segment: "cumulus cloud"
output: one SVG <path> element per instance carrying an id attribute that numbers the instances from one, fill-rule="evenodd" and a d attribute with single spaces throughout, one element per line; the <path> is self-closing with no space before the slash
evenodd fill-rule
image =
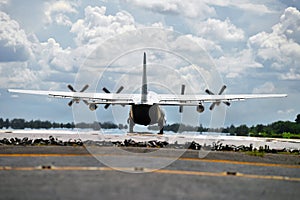
<path id="1" fill-rule="evenodd" d="M 232 7 L 237 8 L 246 12 L 250 12 L 255 13 L 260 15 L 270 13 L 274 13 L 274 11 L 272 10 L 262 2 L 257 3 L 253 3 L 253 0 L 216 0 L 212 1 L 208 0 L 203 0 L 209 5 L 211 5 L 225 7 Z"/>
<path id="2" fill-rule="evenodd" d="M 71 27 L 72 25 L 72 23 L 68 16 L 65 15 L 61 13 L 60 13 L 56 15 L 55 18 L 55 22 L 60 25 L 67 26 Z"/>
<path id="3" fill-rule="evenodd" d="M 168 1 L 158 1 L 160 0 L 148 1 L 133 0 L 129 1 L 126 1 L 133 4 L 155 12 L 165 13 L 174 14 L 178 14 L 179 9 L 178 2 L 172 1 L 166 0 Z"/>
<path id="4" fill-rule="evenodd" d="M 271 82 L 267 82 L 262 85 L 258 87 L 253 89 L 253 93 L 270 93 L 274 92 L 276 88 L 275 87 L 273 83 Z"/>
<path id="5" fill-rule="evenodd" d="M 10 18 L 10 16 L 5 13 L 0 11 L 0 20 L 1 24 L 0 29 L 0 62 L 22 61 L 26 61 L 30 57 L 31 53 L 30 48 L 30 43 L 27 38 L 26 34 L 24 30 L 20 28 L 18 22 Z"/>
<path id="6" fill-rule="evenodd" d="M 74 70 L 78 65 L 74 58 L 75 55 L 78 55 L 77 51 L 73 50 L 70 48 L 62 48 L 61 45 L 52 38 L 50 38 L 45 42 L 40 42 L 35 34 L 27 35 L 26 33 L 19 25 L 18 21 L 12 20 L 5 12 L 0 12 L 0 19 L 1 23 L 0 30 L 0 69 L 1 73 L 6 75 L 0 77 L 0 83 L 2 87 L 30 88 L 35 89 L 43 88 L 43 86 L 51 86 L 55 88 L 60 83 L 56 83 L 54 78 L 51 83 L 44 82 L 40 80 L 45 80 L 54 73 L 60 72 L 74 72 Z"/>
<path id="7" fill-rule="evenodd" d="M 227 78 L 235 78 L 239 77 L 248 73 L 247 69 L 259 68 L 264 67 L 259 63 L 254 60 L 253 54 L 251 50 L 249 49 L 244 49 L 242 51 L 225 55 L 215 59 L 216 64 L 221 73 Z"/>
<path id="8" fill-rule="evenodd" d="M 285 114 L 289 115 L 295 112 L 295 110 L 293 109 L 288 109 L 284 110 L 278 110 L 277 113 L 283 115 L 281 114 Z"/>
<path id="9" fill-rule="evenodd" d="M 284 12 L 280 18 L 280 21 L 272 27 L 272 32 L 269 33 L 265 32 L 261 32 L 249 38 L 249 46 L 254 50 L 257 57 L 259 59 L 266 65 L 270 65 L 274 69 L 284 73 L 279 76 L 283 79 L 295 79 L 300 80 L 300 71 L 299 67 L 300 63 L 300 36 L 299 32 L 300 30 L 300 12 L 295 8 L 290 7 L 286 8 Z"/>
<path id="10" fill-rule="evenodd" d="M 216 13 L 215 9 L 209 6 L 204 2 L 203 1 L 191 0 L 182 1 L 178 0 L 163 0 L 165 1 L 157 0 L 152 1 L 134 0 L 126 0 L 126 2 L 138 7 L 157 13 L 165 14 L 170 15 L 182 15 L 189 18 L 206 18 L 209 16 L 214 16 Z"/>
<path id="11" fill-rule="evenodd" d="M 190 34 L 185 36 L 199 44 L 201 48 L 202 47 L 205 50 L 210 54 L 223 54 L 223 51 L 221 46 L 215 42 L 211 40 L 206 39 L 202 37 L 200 37 L 194 36 Z"/>
<path id="12" fill-rule="evenodd" d="M 4 5 L 6 5 L 11 1 L 9 0 L 0 0 L 0 7 Z"/>
<path id="13" fill-rule="evenodd" d="M 196 23 L 196 28 L 197 34 L 206 38 L 217 41 L 240 41 L 244 39 L 244 32 L 242 29 L 238 28 L 233 24 L 231 22 L 228 18 L 224 21 L 218 20 L 220 19 L 214 19 L 210 18 L 205 21 L 197 24 Z"/>
<path id="14" fill-rule="evenodd" d="M 0 76 L 0 85 L 5 88 L 5 87 L 10 88 L 23 88 L 21 87 L 27 88 L 25 87 L 32 88 L 36 88 L 37 90 L 37 85 L 40 81 L 38 77 L 38 72 L 35 72 L 30 69 L 27 62 L 11 62 L 10 64 L 9 62 L 9 67 L 7 67 L 7 63 L 0 63 L 1 73 L 5 74 L 5 76 Z"/>
<path id="15" fill-rule="evenodd" d="M 71 49 L 69 48 L 63 49 L 60 45 L 60 44 L 56 42 L 54 38 L 50 38 L 45 42 L 41 43 L 39 47 L 40 51 L 38 55 L 37 61 L 40 66 L 44 66 L 44 67 L 48 65 L 53 69 L 60 71 L 66 72 L 67 71 L 72 71 L 73 67 L 73 62 L 72 64 L 73 57 L 71 54 Z"/>
<path id="16" fill-rule="evenodd" d="M 54 22 L 60 25 L 70 26 L 73 24 L 72 23 L 67 14 L 74 14 L 78 13 L 77 9 L 75 8 L 78 6 L 76 2 L 74 1 L 68 1 L 58 0 L 60 1 L 55 1 L 47 2 L 44 4 L 45 22 L 48 24 L 50 24 Z"/>
<path id="17" fill-rule="evenodd" d="M 284 74 L 281 74 L 279 77 L 284 80 L 300 80 L 300 70 L 298 65 L 297 67 L 299 68 L 290 68 L 289 71 Z"/>
<path id="18" fill-rule="evenodd" d="M 134 19 L 128 12 L 124 11 L 117 12 L 116 15 L 106 15 L 106 7 L 93 7 L 89 6 L 85 8 L 85 19 L 80 19 L 72 25 L 71 32 L 76 34 L 75 42 L 80 45 L 102 41 L 114 35 L 118 34 L 135 29 L 135 23 Z"/>

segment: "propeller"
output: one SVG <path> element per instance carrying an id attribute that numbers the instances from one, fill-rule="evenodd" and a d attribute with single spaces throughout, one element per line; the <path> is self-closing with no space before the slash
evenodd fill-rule
<path id="1" fill-rule="evenodd" d="M 221 102 L 221 101 L 215 101 L 217 102 L 213 102 L 209 108 L 211 110 L 213 110 L 216 105 L 218 106 Z M 225 91 L 226 87 L 227 86 L 223 85 L 218 94 L 219 95 L 220 95 Z M 205 92 L 210 95 L 216 95 L 208 89 L 206 89 Z M 228 106 L 230 106 L 230 102 L 226 101 L 222 101 L 224 104 Z"/>
<path id="2" fill-rule="evenodd" d="M 79 103 L 80 99 L 81 98 L 73 98 L 68 104 L 68 106 L 72 107 L 70 106 L 72 106 L 74 102 Z M 89 86 L 87 83 L 79 92 L 83 92 L 87 90 Z M 69 85 L 66 86 L 73 92 L 77 92 L 73 87 L 73 86 L 69 84 Z M 81 100 L 87 105 L 89 105 L 89 103 L 85 100 Z"/>
<path id="3" fill-rule="evenodd" d="M 182 85 L 181 88 L 181 95 L 184 95 L 185 91 L 185 85 Z M 183 111 L 183 107 L 181 104 L 179 107 L 179 112 L 182 113 Z"/>
<path id="4" fill-rule="evenodd" d="M 122 86 L 120 86 L 118 90 L 115 92 L 118 94 L 125 88 Z M 102 90 L 106 93 L 111 93 L 108 89 L 104 87 Z M 107 109 L 108 109 L 111 104 L 109 103 L 107 104 L 105 104 L 104 108 Z"/>

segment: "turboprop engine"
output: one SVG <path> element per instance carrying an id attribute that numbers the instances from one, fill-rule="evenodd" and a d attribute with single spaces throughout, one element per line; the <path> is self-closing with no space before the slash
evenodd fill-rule
<path id="1" fill-rule="evenodd" d="M 89 105 L 89 109 L 92 111 L 95 111 L 98 107 L 96 104 L 92 103 Z"/>
<path id="2" fill-rule="evenodd" d="M 197 107 L 197 112 L 201 113 L 204 112 L 205 109 L 203 105 L 201 104 L 200 103 Z"/>

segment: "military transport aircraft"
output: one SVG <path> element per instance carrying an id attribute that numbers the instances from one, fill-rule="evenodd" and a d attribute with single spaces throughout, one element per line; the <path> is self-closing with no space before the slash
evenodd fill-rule
<path id="1" fill-rule="evenodd" d="M 79 103 L 81 99 L 88 106 L 91 111 L 95 111 L 98 107 L 98 104 L 105 104 L 104 108 L 106 109 L 111 105 L 131 105 L 128 121 L 129 123 L 129 132 L 133 132 L 133 128 L 135 124 L 143 125 L 148 126 L 146 125 L 158 124 L 160 130 L 159 134 L 163 134 L 163 128 L 165 121 L 165 115 L 163 111 L 160 107 L 160 105 L 169 106 L 179 106 L 179 112 L 183 112 L 183 106 L 196 106 L 196 110 L 201 114 L 204 110 L 203 103 L 209 102 L 211 103 L 210 110 L 212 110 L 221 103 L 230 106 L 230 101 L 235 101 L 258 98 L 265 98 L 286 97 L 286 94 L 241 94 L 227 95 L 223 93 L 226 88 L 225 84 L 221 89 L 218 94 L 215 94 L 208 89 L 205 89 L 206 95 L 185 95 L 185 85 L 182 85 L 180 95 L 170 94 L 157 94 L 153 92 L 148 92 L 147 85 L 146 62 L 146 53 L 144 53 L 143 64 L 142 87 L 141 94 L 122 94 L 121 91 L 125 88 L 122 86 L 118 89 L 116 93 L 112 93 L 104 87 L 103 89 L 104 93 L 85 93 L 89 86 L 90 85 L 86 85 L 78 92 L 70 85 L 67 86 L 72 92 L 56 91 L 24 90 L 14 89 L 9 89 L 8 92 L 41 95 L 46 95 L 50 97 L 61 98 L 68 98 L 72 100 L 67 104 L 71 107 L 74 102 Z"/>

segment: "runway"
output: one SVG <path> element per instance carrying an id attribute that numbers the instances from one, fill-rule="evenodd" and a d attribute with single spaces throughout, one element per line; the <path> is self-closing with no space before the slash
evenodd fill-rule
<path id="1" fill-rule="evenodd" d="M 224 152 L 210 152 L 203 158 L 199 158 L 199 151 L 191 150 L 185 150 L 181 157 L 175 158 L 174 149 L 165 149 L 149 156 L 148 148 L 123 148 L 121 154 L 112 147 L 97 147 L 96 154 L 92 155 L 90 150 L 83 147 L 31 146 L 0 146 L 0 199 L 229 199 L 298 199 L 300 194 L 299 188 L 300 184 L 300 160 L 299 155 L 278 155 L 252 156 L 244 153 Z M 101 158 L 123 160 L 132 159 L 132 154 L 152 163 L 171 160 L 170 164 L 162 168 L 146 168 L 136 163 L 130 163 L 130 165 L 108 166 L 102 163 Z"/>

